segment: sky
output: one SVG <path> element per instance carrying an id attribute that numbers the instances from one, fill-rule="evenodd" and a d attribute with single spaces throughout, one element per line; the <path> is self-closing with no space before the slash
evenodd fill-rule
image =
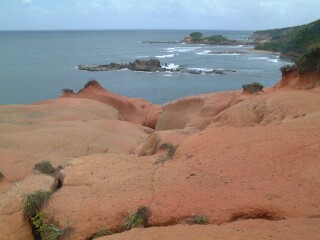
<path id="1" fill-rule="evenodd" d="M 201 0 L 0 0 L 0 30 L 57 30 L 80 29 L 198 29 L 227 30 L 249 30 L 268 29 L 294 26 L 308 23 L 320 18 L 320 4 L 319 0 Z"/>

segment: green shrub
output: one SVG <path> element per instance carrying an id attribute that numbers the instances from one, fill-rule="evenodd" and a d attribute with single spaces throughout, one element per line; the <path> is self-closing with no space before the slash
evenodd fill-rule
<path id="1" fill-rule="evenodd" d="M 199 224 L 204 225 L 208 224 L 208 220 L 206 216 L 202 215 L 195 215 L 197 216 L 190 217 L 187 221 L 188 224 Z"/>
<path id="2" fill-rule="evenodd" d="M 3 173 L 1 171 L 0 173 L 0 181 L 2 181 L 5 177 Z"/>
<path id="3" fill-rule="evenodd" d="M 320 42 L 314 46 L 306 53 L 301 56 L 296 62 L 297 67 L 299 72 L 304 73 L 302 72 L 312 71 L 316 71 L 320 72 Z"/>
<path id="4" fill-rule="evenodd" d="M 306 52 L 316 43 L 320 43 L 320 19 L 310 23 L 299 26 L 287 28 L 258 31 L 254 34 L 266 35 L 270 37 L 270 42 L 259 44 L 254 49 L 274 51 L 285 53 L 296 53 L 293 55 L 298 56 Z"/>
<path id="5" fill-rule="evenodd" d="M 72 89 L 70 89 L 64 88 L 66 89 L 62 89 L 61 92 L 64 94 L 70 94 L 68 93 L 73 94 L 74 93 Z"/>
<path id="6" fill-rule="evenodd" d="M 177 148 L 177 146 L 172 145 L 174 144 L 169 143 L 165 143 L 161 145 L 160 148 L 161 149 L 167 150 L 167 157 L 168 159 L 172 159 L 174 155 Z"/>
<path id="7" fill-rule="evenodd" d="M 262 91 L 262 89 L 265 87 L 261 84 L 256 82 L 252 82 L 254 83 L 244 85 L 242 86 L 243 90 L 244 91 L 245 91 L 251 94 Z"/>
<path id="8" fill-rule="evenodd" d="M 191 40 L 192 41 L 196 42 L 202 40 L 203 38 L 203 34 L 200 32 L 193 32 L 190 34 Z"/>
<path id="9" fill-rule="evenodd" d="M 208 41 L 217 43 L 220 42 L 228 41 L 229 40 L 225 37 L 221 35 L 213 35 L 205 38 L 208 40 Z"/>
<path id="10" fill-rule="evenodd" d="M 23 194 L 24 212 L 25 215 L 30 218 L 35 216 L 41 209 L 42 205 L 47 201 L 52 193 L 52 191 L 40 190 L 39 190 L 29 194 Z"/>
<path id="11" fill-rule="evenodd" d="M 169 143 L 165 143 L 161 145 L 160 145 L 159 149 L 163 149 L 167 151 L 167 155 L 166 156 L 160 155 L 160 156 L 155 162 L 155 164 L 162 163 L 166 162 L 165 161 L 173 159 L 173 157 L 178 146 L 174 146 L 173 144 Z"/>
<path id="12" fill-rule="evenodd" d="M 126 231 L 137 227 L 146 227 L 148 223 L 149 209 L 145 206 L 140 206 L 137 210 L 137 211 L 133 213 L 127 218 L 122 227 L 122 230 Z"/>
<path id="13" fill-rule="evenodd" d="M 45 214 L 42 212 L 38 212 L 31 220 L 33 225 L 39 233 L 42 239 L 43 240 L 55 240 L 60 239 L 61 236 L 66 236 L 70 233 L 71 229 L 70 227 L 69 227 L 62 229 L 57 228 L 54 224 L 50 223 L 46 223 Z"/>
<path id="14" fill-rule="evenodd" d="M 54 174 L 56 169 L 52 166 L 51 162 L 47 160 L 45 160 L 40 162 L 36 164 L 35 163 L 34 170 L 36 170 L 40 172 L 45 174 L 52 175 Z"/>
<path id="15" fill-rule="evenodd" d="M 102 229 L 98 231 L 92 238 L 93 239 L 95 239 L 106 236 L 114 234 L 113 233 L 113 232 L 109 230 L 105 229 Z"/>
<path id="16" fill-rule="evenodd" d="M 297 69 L 297 66 L 293 64 L 294 65 L 286 65 L 281 67 L 280 70 L 282 73 L 283 74 Z"/>

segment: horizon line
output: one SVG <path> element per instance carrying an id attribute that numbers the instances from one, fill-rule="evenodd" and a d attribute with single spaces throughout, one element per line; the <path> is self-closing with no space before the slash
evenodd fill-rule
<path id="1" fill-rule="evenodd" d="M 154 28 L 155 29 L 147 28 L 146 29 L 140 28 L 135 28 L 137 29 L 131 28 L 126 29 L 124 28 L 115 29 L 109 28 L 111 29 L 0 29 L 0 32 L 15 32 L 40 31 L 89 31 L 189 31 L 187 30 L 194 31 L 259 31 L 256 29 L 199 29 L 192 28 L 188 29 L 178 29 L 180 28 L 174 29 Z"/>

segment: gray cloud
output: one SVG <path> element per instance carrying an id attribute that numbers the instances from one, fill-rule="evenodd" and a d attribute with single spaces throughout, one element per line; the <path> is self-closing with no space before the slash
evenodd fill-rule
<path id="1" fill-rule="evenodd" d="M 198 0 L 123 0 L 58 0 L 52 1 L 30 0 L 13 0 L 4 2 L 2 7 L 3 11 L 0 16 L 0 29 L 24 29 L 28 28 L 35 29 L 79 29 L 83 28 L 100 29 L 116 28 L 120 29 L 135 28 L 174 29 L 259 29 L 273 28 L 297 25 L 307 23 L 319 18 L 320 6 L 317 0 L 304 0 L 303 2 L 296 0 Z"/>

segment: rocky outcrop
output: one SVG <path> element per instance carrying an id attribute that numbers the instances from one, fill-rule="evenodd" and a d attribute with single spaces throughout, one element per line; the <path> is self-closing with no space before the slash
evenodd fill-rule
<path id="1" fill-rule="evenodd" d="M 272 89 L 273 90 L 298 89 L 304 89 L 306 90 L 315 88 L 320 86 L 320 72 L 316 71 L 311 72 L 307 72 L 301 73 L 296 67 L 292 66 L 282 67 L 282 77 L 281 81 L 276 84 Z"/>
<path id="2" fill-rule="evenodd" d="M 33 174 L 22 181 L 16 183 L 14 187 L 4 193 L 0 195 L 0 220 L 1 224 L 0 239 L 3 240 L 32 240 L 34 239 L 28 220 L 24 215 L 23 210 L 23 194 L 28 194 L 41 189 L 47 191 L 51 190 L 54 183 L 54 179 L 53 177 L 41 174 Z"/>
<path id="3" fill-rule="evenodd" d="M 235 70 L 226 70 L 220 69 L 214 70 L 216 69 L 208 70 L 188 68 L 180 68 L 182 67 L 172 69 L 165 66 L 163 68 L 160 64 L 160 60 L 154 59 L 146 60 L 138 59 L 133 62 L 128 64 L 124 64 L 114 63 L 100 65 L 96 64 L 86 65 L 79 65 L 78 68 L 79 70 L 92 71 L 115 71 L 119 70 L 128 69 L 133 71 L 156 72 L 174 72 L 178 73 L 199 74 L 225 74 L 229 72 L 235 72 Z"/>
<path id="4" fill-rule="evenodd" d="M 213 118 L 221 112 L 235 104 L 239 103 L 249 96 L 242 95 L 240 91 L 235 91 L 233 92 L 226 92 L 220 93 L 206 94 L 183 98 L 164 105 L 163 110 L 160 116 L 156 126 L 156 130 L 160 131 L 174 129 L 182 129 L 190 127 L 201 130 L 208 126 Z"/>
<path id="5" fill-rule="evenodd" d="M 138 59 L 131 63 L 129 63 L 128 67 L 130 70 L 137 71 L 146 71 L 153 72 L 162 70 L 162 68 L 160 64 L 160 61 L 156 59 L 144 60 Z"/>
<path id="6" fill-rule="evenodd" d="M 154 129 L 158 118 L 163 108 L 159 105 L 153 104 L 146 100 L 138 98 L 130 98 L 123 96 L 118 95 L 108 91 L 102 87 L 98 82 L 92 81 L 84 88 L 75 94 L 70 94 L 62 96 L 64 98 L 79 98 L 92 99 L 100 102 L 105 104 L 106 106 L 110 106 L 116 109 L 120 114 L 121 119 L 141 125 Z"/>
<path id="7" fill-rule="evenodd" d="M 58 228 L 70 223 L 73 230 L 67 238 L 74 240 L 91 239 L 100 229 L 108 229 L 118 233 L 103 239 L 211 239 L 217 237 L 221 239 L 275 238 L 288 239 L 317 239 L 319 235 L 320 197 L 320 150 L 320 96 L 318 91 L 295 90 L 279 91 L 276 87 L 257 95 L 246 95 L 238 91 L 199 95 L 178 100 L 161 107 L 140 99 L 130 99 L 109 92 L 93 80 L 78 93 L 67 92 L 65 96 L 55 100 L 49 100 L 30 105 L 0 106 L 0 169 L 6 178 L 0 182 L 0 216 L 1 224 L 0 239 L 32 239 L 30 226 L 22 212 L 21 194 L 40 189 L 50 189 L 56 182 L 55 178 L 32 172 L 33 166 L 43 160 L 50 160 L 54 166 L 62 165 L 63 183 L 41 209 Z M 136 229 L 122 233 L 124 220 L 140 206 L 146 206 L 150 212 L 146 229 Z M 185 224 L 198 215 L 207 218 L 209 226 L 192 226 Z M 143 125 L 154 125 L 156 131 Z M 316 79 L 314 74 L 307 79 Z M 168 158 L 170 147 L 172 151 Z"/>
<path id="8" fill-rule="evenodd" d="M 79 70 L 94 71 L 112 71 L 116 70 L 129 69 L 135 71 L 145 71 L 152 72 L 161 71 L 163 70 L 160 64 L 160 61 L 156 59 L 145 60 L 141 59 L 138 59 L 128 64 L 123 64 L 113 63 L 101 65 L 95 65 L 97 64 L 89 65 L 79 65 L 78 68 Z"/>

